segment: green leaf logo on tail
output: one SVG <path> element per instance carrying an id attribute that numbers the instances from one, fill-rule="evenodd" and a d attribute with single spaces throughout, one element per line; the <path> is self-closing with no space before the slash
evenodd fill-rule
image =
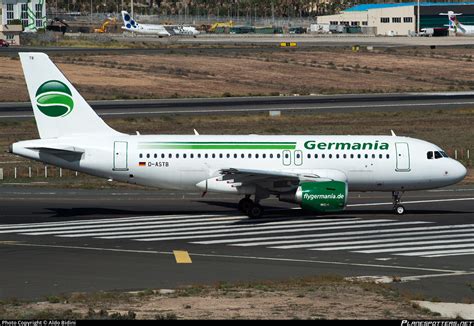
<path id="1" fill-rule="evenodd" d="M 69 114 L 73 110 L 74 106 L 74 102 L 72 98 L 72 94 L 69 88 L 62 82 L 53 80 L 46 82 L 39 87 L 36 93 L 36 101 L 38 109 L 44 114 L 50 117 L 63 117 Z"/>

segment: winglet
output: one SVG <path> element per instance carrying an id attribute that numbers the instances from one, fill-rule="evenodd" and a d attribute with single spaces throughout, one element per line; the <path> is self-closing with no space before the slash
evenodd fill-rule
<path id="1" fill-rule="evenodd" d="M 396 135 L 394 131 L 392 129 L 391 131 L 391 135 L 395 137 Z"/>

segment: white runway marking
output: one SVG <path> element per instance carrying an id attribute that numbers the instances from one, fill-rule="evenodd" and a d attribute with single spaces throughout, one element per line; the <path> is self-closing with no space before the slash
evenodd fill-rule
<path id="1" fill-rule="evenodd" d="M 128 239 L 133 241 L 150 242 L 182 240 L 198 245 L 226 245 L 242 247 L 262 246 L 274 249 L 287 250 L 308 250 L 324 252 L 335 251 L 347 251 L 365 254 L 375 254 L 385 253 L 391 256 L 412 256 L 432 258 L 474 254 L 474 224 L 439 225 L 435 222 L 411 220 L 352 218 L 310 218 L 306 217 L 294 219 L 282 218 L 268 218 L 251 221 L 244 216 L 228 214 L 183 214 L 177 215 L 95 219 L 37 223 L 26 223 L 11 225 L 0 225 L 0 234 L 8 234 L 15 233 L 30 236 L 52 236 L 70 238 Z"/>
<path id="2" fill-rule="evenodd" d="M 403 201 L 402 204 L 413 204 L 428 203 L 443 202 L 464 201 L 473 201 L 474 199 L 474 198 L 455 198 L 453 199 L 443 199 L 429 200 L 409 201 Z M 393 202 L 383 202 L 381 203 L 372 203 L 356 204 L 352 204 L 346 206 L 348 207 L 355 207 L 372 206 L 376 206 L 393 205 Z"/>

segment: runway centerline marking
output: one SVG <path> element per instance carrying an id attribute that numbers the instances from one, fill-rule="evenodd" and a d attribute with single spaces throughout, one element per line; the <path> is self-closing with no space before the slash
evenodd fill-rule
<path id="1" fill-rule="evenodd" d="M 431 272 L 456 274 L 463 273 L 468 273 L 468 271 L 429 268 L 408 266 L 358 263 L 341 262 L 305 259 L 293 259 L 289 258 L 267 257 L 234 255 L 211 254 L 191 253 L 190 255 L 194 257 L 220 258 L 227 259 L 251 260 L 266 261 L 290 262 L 299 263 L 305 263 L 320 264 L 365 267 L 392 269 L 403 270 L 427 271 Z M 36 247 L 43 248 L 68 249 L 71 250 L 84 250 L 95 251 L 127 253 L 151 254 L 170 255 L 175 255 L 171 252 L 150 250 L 143 250 L 121 249 L 114 248 L 94 247 L 71 246 L 42 244 L 24 243 L 10 243 L 2 245 L 9 246 Z"/>

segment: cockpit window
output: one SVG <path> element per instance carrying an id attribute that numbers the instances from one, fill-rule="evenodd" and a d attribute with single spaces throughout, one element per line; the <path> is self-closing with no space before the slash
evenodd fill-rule
<path id="1" fill-rule="evenodd" d="M 439 159 L 444 157 L 448 157 L 448 156 L 445 152 L 441 151 L 430 151 L 428 152 L 427 153 L 427 159 Z"/>

